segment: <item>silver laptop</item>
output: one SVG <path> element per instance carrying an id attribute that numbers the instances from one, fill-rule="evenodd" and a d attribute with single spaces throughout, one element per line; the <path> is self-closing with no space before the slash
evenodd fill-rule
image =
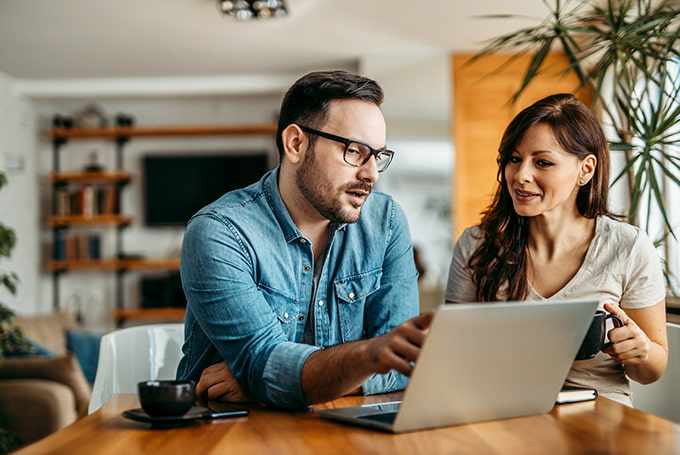
<path id="1" fill-rule="evenodd" d="M 394 433 L 452 425 L 547 413 L 551 410 L 599 304 L 597 300 L 572 300 L 566 301 L 484 303 L 443 305 L 438 308 L 401 402 L 384 403 L 316 411 L 322 417 Z"/>

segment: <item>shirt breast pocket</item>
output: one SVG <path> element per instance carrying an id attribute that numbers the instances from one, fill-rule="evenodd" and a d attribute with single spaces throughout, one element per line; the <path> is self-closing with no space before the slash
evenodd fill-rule
<path id="1" fill-rule="evenodd" d="M 278 292 L 270 288 L 260 286 L 260 290 L 263 294 L 266 300 L 274 312 L 277 318 L 284 326 L 286 331 L 288 330 L 289 323 L 296 321 L 299 315 L 299 304 L 293 299 L 289 298 Z M 291 329 L 294 334 L 294 324 Z"/>
<path id="2" fill-rule="evenodd" d="M 344 342 L 359 340 L 363 337 L 363 324 L 364 308 L 367 298 L 379 289 L 382 276 L 382 270 L 376 270 L 339 279 L 335 281 L 334 286 L 336 297 L 338 304 L 338 315 L 342 340 Z"/>

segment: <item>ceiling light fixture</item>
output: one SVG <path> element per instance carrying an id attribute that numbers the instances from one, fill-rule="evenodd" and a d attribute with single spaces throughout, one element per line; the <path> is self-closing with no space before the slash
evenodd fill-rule
<path id="1" fill-rule="evenodd" d="M 223 14 L 230 16 L 241 21 L 247 21 L 252 19 L 279 18 L 287 15 L 287 9 L 283 0 L 218 0 L 218 6 Z"/>

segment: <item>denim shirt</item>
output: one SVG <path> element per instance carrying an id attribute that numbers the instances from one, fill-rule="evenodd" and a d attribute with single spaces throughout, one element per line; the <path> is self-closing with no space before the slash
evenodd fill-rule
<path id="1" fill-rule="evenodd" d="M 311 300 L 314 258 L 311 244 L 298 230 L 281 199 L 277 184 L 278 168 L 265 174 L 260 181 L 248 187 L 228 193 L 195 214 L 188 223 L 183 242 L 181 257 L 181 280 L 187 300 L 183 354 L 177 373 L 177 378 L 198 380 L 204 368 L 224 360 L 247 394 L 260 401 L 282 407 L 307 407 L 301 384 L 302 367 L 309 356 L 316 350 L 342 343 L 375 337 L 384 334 L 419 313 L 417 278 L 409 229 L 403 210 L 387 195 L 373 191 L 363 206 L 360 219 L 355 223 L 337 226 L 330 236 L 326 260 L 319 281 L 313 311 L 315 346 L 301 343 Z M 365 395 L 404 389 L 408 378 L 394 371 L 385 374 L 375 374 L 362 385 Z"/>

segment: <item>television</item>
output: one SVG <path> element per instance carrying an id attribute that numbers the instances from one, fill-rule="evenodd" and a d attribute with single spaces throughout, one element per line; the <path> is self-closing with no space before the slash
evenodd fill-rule
<path id="1" fill-rule="evenodd" d="M 146 226 L 184 226 L 191 216 L 204 206 L 215 200 L 228 191 L 243 187 L 258 181 L 263 174 L 269 170 L 267 152 L 252 154 L 223 154 L 197 155 L 193 154 L 171 155 L 163 155 L 149 154 L 143 157 L 144 222 Z"/>

